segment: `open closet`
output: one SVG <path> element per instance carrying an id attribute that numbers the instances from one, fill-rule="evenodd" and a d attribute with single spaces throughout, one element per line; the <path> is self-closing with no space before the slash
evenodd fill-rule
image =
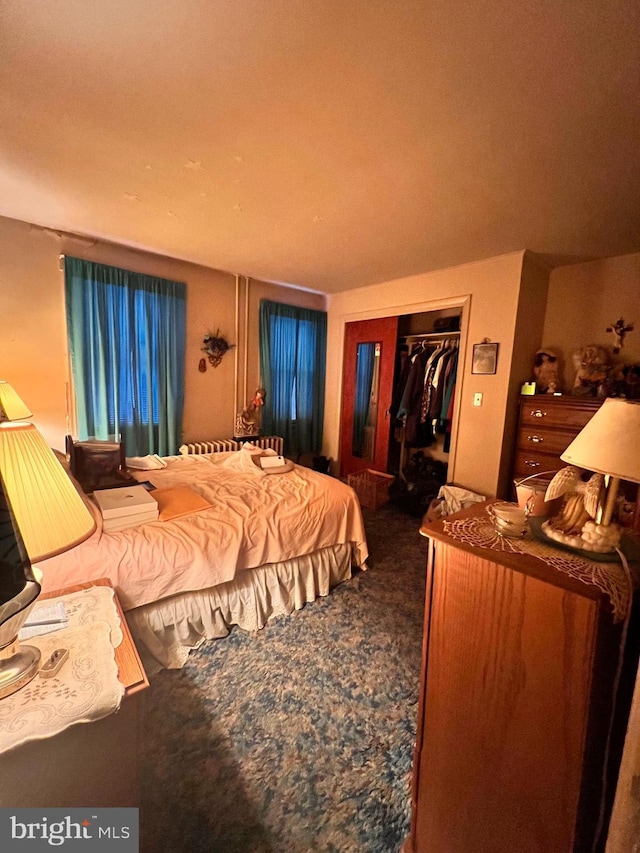
<path id="1" fill-rule="evenodd" d="M 462 308 L 454 308 L 345 323 L 340 446 L 341 477 L 367 468 L 396 475 L 400 483 L 399 491 L 414 492 L 424 478 L 430 479 L 430 487 L 437 481 L 446 482 L 447 468 L 455 422 L 455 396 Z"/>

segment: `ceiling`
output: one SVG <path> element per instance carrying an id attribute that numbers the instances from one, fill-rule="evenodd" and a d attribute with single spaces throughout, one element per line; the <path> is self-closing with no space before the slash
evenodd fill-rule
<path id="1" fill-rule="evenodd" d="M 55 0 L 1 0 L 0 19 L 0 214 L 55 229 L 101 238 L 257 278 L 334 292 L 528 248 L 555 264 L 640 251 L 640 4 L 635 0 L 283 0 Z"/>

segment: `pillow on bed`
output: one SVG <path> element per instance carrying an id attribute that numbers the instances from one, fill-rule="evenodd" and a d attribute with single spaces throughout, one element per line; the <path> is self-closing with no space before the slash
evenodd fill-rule
<path id="1" fill-rule="evenodd" d="M 210 508 L 213 504 L 187 486 L 178 486 L 170 488 L 156 489 L 149 493 L 157 500 L 159 507 L 159 521 L 166 521 Z"/>

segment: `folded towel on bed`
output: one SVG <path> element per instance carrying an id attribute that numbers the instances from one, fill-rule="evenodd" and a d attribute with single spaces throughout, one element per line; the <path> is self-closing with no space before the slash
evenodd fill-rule
<path id="1" fill-rule="evenodd" d="M 167 467 L 167 462 L 156 454 L 150 454 L 150 455 L 138 457 L 125 457 L 126 468 L 140 470 L 148 470 L 161 469 Z"/>
<path id="2" fill-rule="evenodd" d="M 165 521 L 210 508 L 213 504 L 187 486 L 176 486 L 176 487 L 156 489 L 150 493 L 157 501 L 159 506 L 159 521 Z"/>

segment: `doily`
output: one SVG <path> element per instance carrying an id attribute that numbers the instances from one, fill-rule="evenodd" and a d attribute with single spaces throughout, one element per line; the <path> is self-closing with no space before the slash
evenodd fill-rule
<path id="1" fill-rule="evenodd" d="M 622 564 L 591 561 L 533 539 L 529 531 L 521 538 L 508 538 L 497 535 L 489 514 L 483 514 L 476 517 L 443 522 L 445 533 L 451 537 L 478 547 L 490 550 L 525 554 L 538 558 L 559 571 L 583 583 L 595 586 L 608 596 L 616 623 L 624 620 L 630 609 L 633 592 L 627 572 Z"/>
<path id="2" fill-rule="evenodd" d="M 55 601 L 64 602 L 69 627 L 82 626 L 98 621 L 106 622 L 109 626 L 112 647 L 116 648 L 121 644 L 123 637 L 120 621 L 114 601 L 114 591 L 112 587 L 95 585 L 81 590 L 56 597 Z"/>
<path id="3" fill-rule="evenodd" d="M 58 631 L 29 639 L 26 644 L 40 647 L 43 663 L 56 648 L 69 648 L 69 658 L 54 677 L 44 679 L 38 676 L 18 691 L 2 699 L 0 703 L 0 752 L 14 748 L 27 741 L 50 737 L 75 724 L 98 720 L 118 710 L 125 690 L 124 685 L 119 680 L 114 650 L 122 641 L 122 631 L 112 588 L 95 586 L 54 599 L 64 602 L 69 626 Z"/>

